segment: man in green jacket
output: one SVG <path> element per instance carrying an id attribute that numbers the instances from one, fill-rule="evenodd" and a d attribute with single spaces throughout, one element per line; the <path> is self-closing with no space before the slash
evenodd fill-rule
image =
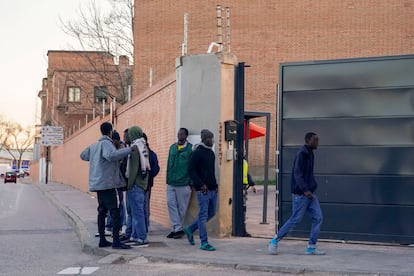
<path id="1" fill-rule="evenodd" d="M 188 164 L 190 155 L 192 151 L 192 144 L 187 141 L 188 131 L 186 128 L 180 128 L 177 135 L 178 141 L 170 146 L 167 167 L 167 202 L 170 220 L 172 227 L 172 231 L 167 236 L 167 238 L 172 238 L 176 239 L 180 238 L 185 234 L 183 230 L 183 224 L 191 195 L 190 180 L 188 173 Z"/>
<path id="2" fill-rule="evenodd" d="M 137 237 L 131 236 L 134 243 L 130 246 L 137 247 L 148 247 L 147 232 L 146 227 L 144 207 L 145 201 L 145 190 L 147 189 L 149 172 L 150 168 L 148 156 L 148 149 L 145 141 L 143 137 L 143 132 L 141 128 L 137 126 L 129 127 L 128 133 L 132 146 L 136 146 L 138 150 L 130 154 L 126 173 L 128 180 L 126 196 L 131 210 L 132 224 L 132 230 L 133 234 L 136 233 Z"/>

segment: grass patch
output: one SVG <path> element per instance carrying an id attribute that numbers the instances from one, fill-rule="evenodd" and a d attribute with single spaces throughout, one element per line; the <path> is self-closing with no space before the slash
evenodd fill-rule
<path id="1" fill-rule="evenodd" d="M 276 184 L 276 180 L 274 179 L 269 179 L 268 181 L 268 185 L 271 186 L 275 186 Z M 255 184 L 258 185 L 264 185 L 264 180 L 255 180 Z"/>

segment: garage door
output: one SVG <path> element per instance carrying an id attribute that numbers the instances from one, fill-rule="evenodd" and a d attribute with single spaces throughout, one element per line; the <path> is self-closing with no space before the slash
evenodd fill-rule
<path id="1" fill-rule="evenodd" d="M 296 151 L 304 142 L 305 132 L 312 131 L 320 136 L 320 147 L 315 153 L 315 173 L 319 186 L 317 193 L 324 213 L 324 221 L 320 238 L 404 243 L 414 243 L 414 56 L 396 56 L 371 58 L 294 63 L 285 63 L 280 65 L 279 122 L 278 148 L 280 153 L 278 181 L 280 193 L 279 204 L 279 216 L 280 226 L 287 220 L 291 212 L 290 180 L 292 164 Z M 291 235 L 298 237 L 307 237 L 310 227 L 310 219 L 306 217 Z"/>

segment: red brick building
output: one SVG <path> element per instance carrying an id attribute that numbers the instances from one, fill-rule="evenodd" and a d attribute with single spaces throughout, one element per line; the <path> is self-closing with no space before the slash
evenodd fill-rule
<path id="1" fill-rule="evenodd" d="M 47 77 L 43 79 L 42 88 L 38 95 L 42 100 L 41 125 L 47 125 L 64 126 L 65 138 L 97 116 L 104 113 L 107 114 L 116 104 L 120 105 L 128 101 L 131 97 L 129 92 L 131 88 L 131 72 L 132 68 L 127 57 L 123 56 L 119 57 L 119 62 L 114 63 L 114 56 L 106 52 L 76 51 L 48 51 L 48 62 Z"/>
<path id="2" fill-rule="evenodd" d="M 184 13 L 188 11 L 188 54 L 205 53 L 210 43 L 217 40 L 216 4 L 230 8 L 231 52 L 252 67 L 246 69 L 246 93 L 245 110 L 271 112 L 272 155 L 274 153 L 276 122 L 276 87 L 279 80 L 279 63 L 286 62 L 409 54 L 414 53 L 414 0 L 346 0 L 342 1 L 324 0 L 313 1 L 309 0 L 279 1 L 262 0 L 258 1 L 239 0 L 235 1 L 226 0 L 218 1 L 177 1 L 165 0 L 139 1 L 135 0 L 134 40 L 134 68 L 133 91 L 134 96 L 142 93 L 149 87 L 151 82 L 156 83 L 175 70 L 175 58 L 180 56 L 184 33 L 183 21 Z M 251 142 L 249 156 L 251 164 L 262 160 L 264 140 L 259 139 Z M 264 121 L 253 121 L 264 126 Z"/>

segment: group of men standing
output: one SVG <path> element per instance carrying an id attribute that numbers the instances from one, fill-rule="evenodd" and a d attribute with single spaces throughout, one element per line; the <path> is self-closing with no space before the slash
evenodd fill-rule
<path id="1" fill-rule="evenodd" d="M 89 162 L 89 191 L 97 193 L 98 205 L 98 219 L 99 247 L 106 247 L 111 246 L 115 249 L 128 249 L 132 247 L 148 247 L 149 242 L 147 236 L 149 229 L 149 205 L 153 180 L 159 171 L 157 155 L 149 147 L 147 137 L 140 127 L 133 126 L 124 131 L 124 144 L 120 140 L 109 121 L 100 125 L 102 137 L 97 142 L 87 147 L 80 155 L 81 159 Z M 187 141 L 188 129 L 182 128 L 178 131 L 177 142 L 170 147 L 167 165 L 167 196 L 168 210 L 173 230 L 167 237 L 176 239 L 186 235 L 190 244 L 195 245 L 193 233 L 199 229 L 201 244 L 200 249 L 210 251 L 216 250 L 207 240 L 206 222 L 214 216 L 216 212 L 217 195 L 218 187 L 215 176 L 215 157 L 212 147 L 214 143 L 214 136 L 212 132 L 206 129 L 201 131 L 201 142 L 194 146 Z M 187 228 L 182 227 L 192 191 L 191 185 L 196 189 L 199 209 L 198 218 Z M 123 208 L 123 194 L 126 190 L 126 208 L 127 214 L 125 235 L 119 236 L 123 224 L 121 216 Z M 109 212 L 113 238 L 112 243 L 106 240 L 105 233 L 105 220 Z"/>
<path id="2" fill-rule="evenodd" d="M 99 247 L 106 247 L 111 246 L 115 249 L 128 249 L 132 246 L 147 247 L 148 243 L 147 235 L 149 224 L 149 201 L 153 179 L 159 172 L 158 160 L 156 154 L 150 149 L 145 135 L 140 127 L 136 126 L 131 127 L 124 132 L 124 143 L 119 142 L 119 135 L 114 135 L 112 124 L 105 122 L 100 127 L 102 136 L 97 142 L 87 147 L 80 155 L 81 159 L 89 162 L 89 191 L 97 193 L 98 205 L 98 219 Z M 125 235 L 120 237 L 120 231 L 122 227 L 121 211 L 123 200 L 123 193 L 126 189 L 126 204 L 127 218 Z M 111 219 L 113 242 L 107 241 L 105 235 L 105 221 L 108 211 Z"/>
<path id="3" fill-rule="evenodd" d="M 100 127 L 102 137 L 95 143 L 86 148 L 80 155 L 81 159 L 89 162 L 89 191 L 97 193 L 98 205 L 98 215 L 99 247 L 111 246 L 116 249 L 128 249 L 132 246 L 141 247 L 148 247 L 147 234 L 149 230 L 149 206 L 151 190 L 153 179 L 159 172 L 157 156 L 149 147 L 147 138 L 140 127 L 132 126 L 124 132 L 124 144 L 120 142 L 119 135 L 115 135 L 111 123 L 105 122 Z M 172 230 L 166 237 L 177 239 L 185 235 L 191 245 L 195 245 L 194 234 L 198 229 L 201 243 L 199 248 L 206 251 L 216 250 L 208 241 L 206 224 L 216 213 L 218 185 L 215 175 L 215 155 L 212 149 L 214 142 L 214 136 L 212 132 L 206 129 L 201 131 L 201 142 L 193 146 L 187 139 L 189 134 L 187 128 L 180 128 L 177 135 L 177 142 L 170 146 L 167 167 L 167 204 Z M 310 132 L 305 135 L 305 144 L 297 153 L 293 164 L 291 181 L 292 201 L 292 215 L 269 242 L 268 251 L 272 254 L 276 254 L 278 245 L 288 232 L 300 222 L 305 212 L 311 213 L 312 221 L 309 243 L 305 254 L 324 256 L 325 252 L 315 249 L 323 218 L 318 198 L 314 193 L 318 185 L 314 176 L 314 158 L 313 151 L 318 148 L 319 138 L 314 132 Z M 183 226 L 193 188 L 196 192 L 199 212 L 197 218 L 187 227 Z M 123 189 L 126 189 L 127 224 L 125 235 L 120 237 L 122 222 L 120 212 L 120 202 L 123 203 Z M 105 237 L 105 221 L 108 211 L 111 218 L 113 242 L 107 241 Z"/>

